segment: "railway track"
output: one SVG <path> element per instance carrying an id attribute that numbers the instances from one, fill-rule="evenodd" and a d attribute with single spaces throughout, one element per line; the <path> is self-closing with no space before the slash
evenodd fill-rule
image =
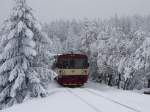
<path id="1" fill-rule="evenodd" d="M 121 103 L 117 101 L 107 97 L 99 93 L 93 91 L 87 88 L 78 88 L 77 90 L 83 91 L 83 93 L 86 92 L 87 94 L 87 92 L 97 97 L 102 98 L 103 98 L 103 99 L 115 104 L 120 106 L 124 108 L 133 112 L 143 112 L 139 110 L 127 105 Z M 93 104 L 92 104 L 87 100 L 78 94 L 76 93 L 72 90 L 68 88 L 67 87 L 67 91 L 74 96 L 84 103 L 90 107 L 96 112 L 106 112 L 104 111 L 103 111 L 98 108 Z M 100 105 L 99 106 L 100 108 Z"/>
<path id="2" fill-rule="evenodd" d="M 91 94 L 96 95 L 98 97 L 100 97 L 111 102 L 121 106 L 127 109 L 131 110 L 135 112 L 142 112 L 139 110 L 134 108 L 127 105 L 121 103 L 117 101 L 112 99 L 100 94 L 101 93 L 97 93 L 93 91 L 86 88 L 84 88 L 80 90 L 85 91 L 86 91 Z"/>
<path id="3" fill-rule="evenodd" d="M 86 100 L 72 91 L 71 89 L 67 89 L 68 92 L 72 95 L 77 98 L 82 102 L 87 105 L 91 108 L 96 112 L 104 112 L 102 111 L 98 108 L 95 106 L 91 104 Z"/>

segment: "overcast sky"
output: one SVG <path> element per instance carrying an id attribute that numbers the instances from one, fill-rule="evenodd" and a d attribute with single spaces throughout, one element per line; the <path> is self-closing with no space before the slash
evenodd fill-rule
<path id="1" fill-rule="evenodd" d="M 57 19 L 64 19 L 66 20 L 75 18 L 76 19 L 81 19 L 86 17 L 89 18 L 107 18 L 116 14 L 117 14 L 120 16 L 124 15 L 124 16 L 137 14 L 141 15 L 145 15 L 150 14 L 150 0 L 27 0 L 29 5 L 32 7 L 36 16 L 41 21 L 46 22 L 50 22 Z M 13 0 L 0 0 L 0 23 L 1 23 L 8 17 L 13 5 Z"/>

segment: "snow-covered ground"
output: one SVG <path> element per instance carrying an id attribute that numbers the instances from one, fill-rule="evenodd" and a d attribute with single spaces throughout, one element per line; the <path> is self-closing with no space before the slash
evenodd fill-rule
<path id="1" fill-rule="evenodd" d="M 90 82 L 83 87 L 81 88 L 65 88 L 61 87 L 56 84 L 51 86 L 50 89 L 49 93 L 49 97 L 25 101 L 25 103 L 16 105 L 10 108 L 0 111 L 3 112 L 149 112 L 150 110 L 150 96 L 137 93 L 129 91 L 124 91 L 115 89 L 104 85 L 92 83 Z"/>

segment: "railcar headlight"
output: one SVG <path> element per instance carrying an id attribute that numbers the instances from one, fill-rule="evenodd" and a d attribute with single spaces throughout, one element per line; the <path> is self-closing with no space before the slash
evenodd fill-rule
<path id="1" fill-rule="evenodd" d="M 59 70 L 59 75 L 61 75 L 65 74 L 65 71 L 63 70 Z"/>
<path id="2" fill-rule="evenodd" d="M 64 69 L 63 71 L 62 69 L 62 73 L 65 73 Z"/>
<path id="3" fill-rule="evenodd" d="M 59 70 L 59 74 L 63 73 L 61 72 L 63 71 Z"/>
<path id="4" fill-rule="evenodd" d="M 82 70 L 82 74 L 87 74 L 87 70 Z"/>

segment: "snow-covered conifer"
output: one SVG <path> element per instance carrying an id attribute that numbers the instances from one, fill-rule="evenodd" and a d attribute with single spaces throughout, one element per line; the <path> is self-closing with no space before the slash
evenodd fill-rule
<path id="1" fill-rule="evenodd" d="M 36 65 L 35 64 L 35 59 L 44 54 L 44 47 L 43 43 L 45 43 L 48 41 L 43 38 L 43 34 L 39 31 L 41 31 L 40 26 L 37 22 L 32 13 L 32 9 L 31 8 L 27 6 L 26 0 L 15 0 L 16 5 L 13 9 L 13 12 L 10 17 L 5 23 L 4 27 L 5 33 L 1 36 L 0 47 L 2 49 L 0 53 L 0 102 L 1 104 L 5 104 L 9 106 L 16 102 L 17 103 L 18 103 L 22 102 L 26 95 L 38 96 L 42 96 L 46 94 L 46 91 L 42 84 L 39 73 L 35 70 Z"/>
<path id="2" fill-rule="evenodd" d="M 86 18 L 83 24 L 81 35 L 81 51 L 87 54 L 88 55 L 90 55 L 91 49 L 91 44 L 97 40 L 98 33 L 97 30 L 96 23 L 88 20 Z"/>
<path id="3" fill-rule="evenodd" d="M 96 44 L 97 46 L 97 41 L 98 31 L 96 22 L 90 21 L 86 19 L 85 19 L 82 27 L 81 36 L 81 41 L 80 45 L 81 47 L 79 48 L 81 52 L 85 53 L 88 57 L 89 58 L 90 68 L 89 67 L 90 71 L 89 69 L 90 73 L 89 71 L 90 76 L 92 76 L 96 74 L 97 74 L 97 62 L 96 64 L 97 60 L 98 52 L 96 48 L 95 50 Z"/>
<path id="4" fill-rule="evenodd" d="M 73 29 L 71 26 L 69 29 L 67 38 L 65 42 L 64 43 L 64 52 L 69 52 L 73 51 L 72 52 L 80 50 L 79 49 L 80 44 L 79 46 L 80 43 L 79 42 L 80 40 L 79 39 L 81 38 L 76 35 L 78 34 L 75 34 Z"/>

